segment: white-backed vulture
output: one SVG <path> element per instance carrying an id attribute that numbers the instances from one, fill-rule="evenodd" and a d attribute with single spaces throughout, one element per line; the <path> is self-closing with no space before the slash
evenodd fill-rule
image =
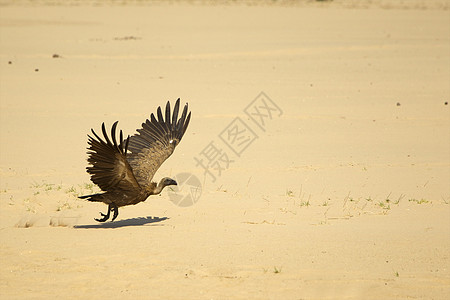
<path id="1" fill-rule="evenodd" d="M 162 178 L 158 184 L 152 181 L 154 175 L 161 165 L 173 152 L 175 148 L 180 142 L 189 124 L 191 113 L 188 114 L 188 104 L 185 104 L 181 117 L 177 118 L 181 99 L 177 99 L 171 115 L 170 102 L 167 102 L 164 118 L 160 106 L 157 110 L 157 117 L 152 113 L 149 119 L 145 121 L 135 135 L 124 138 L 120 129 L 119 140 L 116 139 L 117 120 L 112 126 L 111 133 L 111 139 L 109 138 L 103 122 L 102 129 L 104 140 L 91 129 L 94 137 L 88 135 L 88 164 L 87 171 L 91 176 L 91 181 L 97 185 L 104 192 L 90 195 L 80 196 L 81 199 L 108 204 L 108 210 L 106 214 L 101 213 L 103 218 L 94 220 L 104 222 L 109 219 L 111 211 L 113 212 L 112 222 L 118 215 L 118 207 L 133 205 L 146 200 L 149 196 L 161 193 L 165 186 L 177 185 L 176 181 L 168 177 Z"/>

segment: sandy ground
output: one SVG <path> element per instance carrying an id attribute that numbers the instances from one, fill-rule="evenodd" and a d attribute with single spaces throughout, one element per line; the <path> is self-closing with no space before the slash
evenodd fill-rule
<path id="1" fill-rule="evenodd" d="M 371 1 L 370 9 L 332 3 L 279 6 L 221 5 L 87 5 L 73 6 L 30 5 L 24 1 L 19 5 L 0 6 L 0 299 L 130 299 L 447 299 L 450 295 L 450 106 L 444 103 L 450 101 L 450 18 L 445 1 L 416 1 L 419 6 L 386 5 L 386 1 Z M 183 195 L 196 202 L 177 206 L 169 189 L 135 206 L 122 208 L 116 222 L 100 224 L 93 220 L 107 206 L 78 200 L 76 196 L 97 191 L 85 173 L 87 137 L 90 128 L 99 129 L 102 121 L 110 125 L 117 119 L 124 132 L 132 134 L 158 106 L 179 98 L 189 103 L 193 118 L 183 141 L 155 178 L 190 172 L 202 183 L 191 195 L 187 185 Z M 238 145 L 227 133 L 233 128 L 247 128 Z M 196 161 L 218 150 L 207 172 Z M 255 104 L 262 115 L 245 114 L 255 111 Z"/>

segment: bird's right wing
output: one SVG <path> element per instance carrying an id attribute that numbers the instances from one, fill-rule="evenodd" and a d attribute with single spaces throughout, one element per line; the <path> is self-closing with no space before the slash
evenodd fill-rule
<path id="1" fill-rule="evenodd" d="M 101 138 L 91 129 L 92 133 L 94 134 L 95 138 L 88 135 L 89 139 L 87 143 L 91 146 L 88 149 L 88 161 L 92 166 L 87 166 L 87 171 L 91 176 L 91 180 L 96 184 L 104 191 L 110 191 L 119 190 L 131 193 L 137 193 L 140 191 L 140 187 L 134 176 L 131 168 L 126 158 L 129 139 L 129 137 L 124 141 L 122 131 L 120 131 L 119 143 L 117 143 L 116 136 L 116 132 L 117 122 L 115 122 L 112 127 L 111 131 L 112 141 L 108 138 L 104 122 L 102 125 L 102 130 L 105 141 Z"/>
<path id="2" fill-rule="evenodd" d="M 142 124 L 142 128 L 137 130 L 138 133 L 130 137 L 130 144 L 129 148 L 131 152 L 127 158 L 131 166 L 135 176 L 142 188 L 149 186 L 154 175 L 161 165 L 172 153 L 181 140 L 189 124 L 191 113 L 188 113 L 188 104 L 184 106 L 181 117 L 178 118 L 180 99 L 178 99 L 175 104 L 172 115 L 169 101 L 167 102 L 164 117 L 160 106 L 157 110 L 157 117 L 152 113 L 149 120 Z"/>

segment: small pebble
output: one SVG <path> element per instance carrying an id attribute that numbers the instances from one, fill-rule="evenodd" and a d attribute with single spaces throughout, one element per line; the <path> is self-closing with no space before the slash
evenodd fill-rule
<path id="1" fill-rule="evenodd" d="M 35 69 L 35 72 L 38 72 L 39 70 L 40 69 Z"/>
<path id="2" fill-rule="evenodd" d="M 53 54 L 52 58 L 60 58 L 60 55 L 56 54 Z"/>
<path id="3" fill-rule="evenodd" d="M 401 106 L 400 102 L 397 102 L 396 104 L 397 106 Z"/>
<path id="4" fill-rule="evenodd" d="M 445 103 L 444 101 L 444 105 L 448 105 L 448 104 L 447 100 Z"/>
<path id="5" fill-rule="evenodd" d="M 12 61 L 8 61 L 8 64 L 12 64 Z"/>

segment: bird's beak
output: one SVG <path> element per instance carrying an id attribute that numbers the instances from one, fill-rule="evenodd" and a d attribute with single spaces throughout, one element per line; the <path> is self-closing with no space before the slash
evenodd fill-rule
<path id="1" fill-rule="evenodd" d="M 168 185 L 177 185 L 177 182 L 175 180 L 171 180 Z"/>

